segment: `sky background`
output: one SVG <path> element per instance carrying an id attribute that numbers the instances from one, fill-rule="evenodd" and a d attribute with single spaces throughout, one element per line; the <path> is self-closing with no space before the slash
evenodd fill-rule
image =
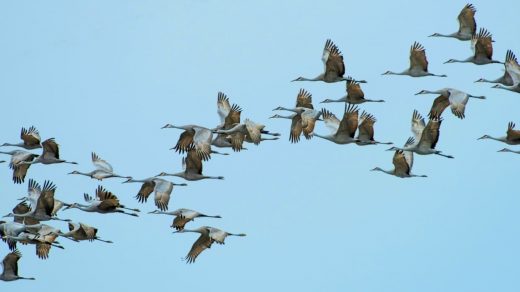
<path id="1" fill-rule="evenodd" d="M 503 65 L 441 64 L 450 58 L 465 59 L 472 54 L 469 42 L 427 36 L 435 32 L 452 33 L 458 29 L 457 16 L 466 1 L 423 2 L 411 1 L 205 1 L 5 1 L 0 4 L 0 50 L 1 142 L 18 142 L 20 127 L 37 126 L 43 139 L 55 137 L 61 146 L 61 156 L 80 165 L 33 165 L 26 179 L 51 180 L 58 186 L 56 198 L 68 202 L 82 202 L 84 192 L 93 194 L 99 182 L 86 177 L 66 175 L 72 170 L 91 171 L 90 154 L 93 150 L 113 165 L 116 172 L 139 179 L 181 170 L 181 156 L 168 149 L 174 145 L 181 131 L 161 128 L 165 124 L 196 124 L 212 127 L 219 123 L 216 107 L 217 91 L 222 91 L 243 108 L 242 117 L 266 124 L 266 129 L 282 133 L 281 140 L 248 146 L 249 150 L 227 156 L 214 156 L 203 168 L 207 175 L 225 175 L 225 180 L 191 182 L 174 190 L 169 206 L 170 210 L 183 207 L 221 215 L 223 219 L 197 219 L 186 227 L 208 225 L 249 236 L 227 238 L 225 247 L 215 245 L 201 254 L 192 266 L 182 262 L 198 234 L 171 234 L 171 217 L 145 214 L 154 209 L 153 199 L 143 206 L 134 199 L 140 184 L 121 184 L 117 178 L 100 183 L 118 196 L 123 204 L 143 210 L 139 218 L 116 214 L 100 215 L 67 209 L 59 216 L 99 227 L 98 235 L 115 243 L 61 241 L 66 250 L 52 249 L 48 260 L 37 259 L 33 246 L 19 246 L 24 256 L 19 262 L 20 276 L 37 277 L 37 281 L 0 283 L 1 291 L 26 291 L 37 287 L 45 291 L 142 290 L 289 291 L 424 291 L 519 291 L 520 201 L 518 191 L 512 189 L 520 155 L 495 152 L 506 146 L 494 141 L 476 141 L 482 135 L 504 136 L 509 121 L 519 122 L 520 95 L 473 82 L 482 76 L 493 80 L 503 74 Z M 428 175 L 428 179 L 402 179 L 369 170 L 377 166 L 391 170 L 393 152 L 384 151 L 388 146 L 338 145 L 316 138 L 293 145 L 288 142 L 290 120 L 268 120 L 276 106 L 293 106 L 300 87 L 312 92 L 315 108 L 320 100 L 344 96 L 344 84 L 288 82 L 299 76 L 314 77 L 322 72 L 321 53 L 328 37 L 343 51 L 347 74 L 369 82 L 362 87 L 367 98 L 384 99 L 388 102 L 359 106 L 376 116 L 376 139 L 402 145 L 410 135 L 410 120 L 414 108 L 426 116 L 435 95 L 413 96 L 422 89 L 456 88 L 488 99 L 469 101 L 464 121 L 457 119 L 447 109 L 437 148 L 456 157 L 452 160 L 434 156 L 415 156 L 414 173 Z M 520 55 L 518 4 L 513 1 L 475 1 L 477 26 L 489 29 L 494 38 L 494 58 L 503 61 L 508 48 Z M 408 67 L 409 49 L 415 40 L 425 45 L 431 73 L 447 74 L 449 78 L 418 78 L 380 75 L 386 70 L 401 71 Z M 26 192 L 27 184 L 13 185 L 7 163 L 0 166 L 0 212 L 7 214 Z M 326 108 L 341 117 L 342 104 L 327 104 Z M 328 135 L 328 130 L 320 123 L 315 132 Z M 8 253 L 7 245 L 0 244 L 1 257 Z M 51 222 L 66 231 L 66 222 Z"/>

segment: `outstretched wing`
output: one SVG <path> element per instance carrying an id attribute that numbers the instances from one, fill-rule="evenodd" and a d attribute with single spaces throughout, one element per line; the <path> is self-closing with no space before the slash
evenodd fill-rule
<path id="1" fill-rule="evenodd" d="M 112 167 L 108 162 L 100 158 L 96 153 L 92 152 L 91 155 L 92 162 L 96 168 L 96 169 L 111 173 L 113 172 L 113 168 Z"/>
<path id="2" fill-rule="evenodd" d="M 421 70 L 422 71 L 428 72 L 428 63 L 424 47 L 419 43 L 418 42 L 414 42 L 410 49 L 410 70 L 417 69 Z"/>

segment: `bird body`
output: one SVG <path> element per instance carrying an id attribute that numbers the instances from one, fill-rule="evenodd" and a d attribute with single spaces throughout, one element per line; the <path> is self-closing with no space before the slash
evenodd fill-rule
<path id="1" fill-rule="evenodd" d="M 23 164 L 19 162 L 30 162 L 34 160 L 39 155 L 22 150 L 15 150 L 6 152 L 0 151 L 0 153 L 5 154 L 11 155 L 11 160 L 9 166 L 13 171 L 12 179 L 15 184 L 19 184 L 23 183 L 27 174 L 30 164 Z"/>
<path id="2" fill-rule="evenodd" d="M 41 139 L 40 135 L 37 129 L 33 126 L 32 125 L 29 129 L 23 128 L 22 127 L 20 137 L 21 138 L 23 142 L 19 143 L 5 143 L 0 146 L 12 146 L 26 148 L 24 149 L 30 150 L 40 148 L 43 146 L 40 143 Z"/>
<path id="3" fill-rule="evenodd" d="M 478 33 L 473 35 L 471 41 L 471 47 L 475 54 L 463 60 L 450 59 L 443 63 L 472 63 L 476 65 L 483 65 L 495 63 L 499 64 L 503 64 L 502 62 L 492 59 L 493 52 L 492 39 L 492 35 L 485 28 L 481 28 Z"/>
<path id="4" fill-rule="evenodd" d="M 113 172 L 113 167 L 106 161 L 102 159 L 96 153 L 92 152 L 91 157 L 92 162 L 96 169 L 87 173 L 78 171 L 73 171 L 68 174 L 76 174 L 90 177 L 90 178 L 99 180 L 100 181 L 107 178 L 115 178 L 113 177 L 122 178 L 129 178 L 127 177 L 118 175 Z"/>
<path id="5" fill-rule="evenodd" d="M 186 186 L 186 184 L 177 184 L 157 177 L 153 177 L 141 180 L 137 180 L 129 177 L 130 178 L 122 183 L 142 183 L 141 187 L 137 195 L 136 194 L 136 199 L 141 203 L 146 202 L 151 193 L 154 192 L 154 197 L 155 205 L 162 211 L 168 210 L 168 205 L 174 186 Z M 196 156 L 200 159 L 196 154 Z"/>
<path id="6" fill-rule="evenodd" d="M 13 281 L 22 279 L 29 280 L 35 280 L 35 278 L 30 278 L 22 277 L 18 275 L 18 262 L 21 257 L 22 257 L 21 253 L 17 250 L 11 252 L 5 256 L 2 262 L 3 270 L 1 275 L 0 273 L 0 280 L 5 281 Z"/>
<path id="7" fill-rule="evenodd" d="M 434 91 L 422 90 L 414 95 L 425 94 L 441 94 L 434 101 L 428 116 L 429 118 L 436 117 L 440 117 L 445 109 L 450 106 L 452 113 L 457 117 L 461 119 L 465 119 L 465 109 L 470 97 L 471 98 L 482 99 L 486 99 L 486 96 L 475 96 L 453 88 L 444 88 L 439 90 Z"/>
<path id="8" fill-rule="evenodd" d="M 460 12 L 458 16 L 459 28 L 457 32 L 450 34 L 445 34 L 435 33 L 429 36 L 432 37 L 442 37 L 455 38 L 462 41 L 467 41 L 472 39 L 472 37 L 476 32 L 476 22 L 474 17 L 476 12 L 476 8 L 471 4 L 466 4 L 464 8 Z"/>
<path id="9" fill-rule="evenodd" d="M 69 221 L 68 225 L 69 231 L 65 233 L 60 233 L 59 235 L 70 239 L 76 241 L 93 241 L 95 240 L 107 243 L 112 243 L 112 241 L 104 240 L 97 236 L 98 229 L 83 223 L 70 223 Z"/>
<path id="10" fill-rule="evenodd" d="M 360 142 L 360 140 L 355 138 L 355 133 L 357 129 L 358 125 L 358 110 L 356 106 L 349 105 L 346 112 L 345 112 L 341 121 L 332 113 L 322 108 L 322 114 L 323 120 L 325 124 L 331 131 L 331 135 L 324 135 L 314 134 L 318 137 L 328 140 L 337 144 L 346 144 Z"/>
<path id="11" fill-rule="evenodd" d="M 181 208 L 174 211 L 168 212 L 157 210 L 150 212 L 150 214 L 162 214 L 175 216 L 173 221 L 171 227 L 177 230 L 182 230 L 188 222 L 192 221 L 196 218 L 203 217 L 218 218 L 222 217 L 218 215 L 208 215 L 189 209 Z"/>
<path id="12" fill-rule="evenodd" d="M 101 186 L 97 186 L 95 198 L 93 198 L 89 195 L 85 193 L 84 198 L 88 205 L 86 205 L 75 203 L 69 205 L 64 209 L 76 208 L 86 212 L 94 212 L 102 214 L 113 213 L 119 213 L 136 217 L 139 216 L 135 213 L 129 213 L 124 211 L 124 209 L 129 210 L 136 212 L 141 212 L 137 209 L 131 209 L 127 208 L 119 202 L 118 197 Z"/>

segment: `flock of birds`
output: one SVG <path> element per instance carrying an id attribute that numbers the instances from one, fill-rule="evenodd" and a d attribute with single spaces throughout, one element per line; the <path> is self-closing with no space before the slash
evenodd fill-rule
<path id="1" fill-rule="evenodd" d="M 228 155 L 212 148 L 230 148 L 236 152 L 246 149 L 244 143 L 259 144 L 263 141 L 279 139 L 280 134 L 267 131 L 264 125 L 256 123 L 249 119 L 241 120 L 242 109 L 236 104 L 232 104 L 224 93 L 219 92 L 217 98 L 217 110 L 221 123 L 213 129 L 194 124 L 181 126 L 169 124 L 162 127 L 183 130 L 172 150 L 182 154 L 183 171 L 172 173 L 165 172 L 142 180 L 116 174 L 110 164 L 95 153 L 90 156 L 95 169 L 89 172 L 73 171 L 68 174 L 86 176 L 99 181 L 112 178 L 124 178 L 123 183 L 141 183 L 136 199 L 141 203 L 145 203 L 153 192 L 156 210 L 148 213 L 174 216 L 171 226 L 178 233 L 194 232 L 200 234 L 185 258 L 187 263 L 193 263 L 201 252 L 211 247 L 213 243 L 224 244 L 226 236 L 246 236 L 242 233 L 230 233 L 214 227 L 206 226 L 186 230 L 185 225 L 197 218 L 222 218 L 218 215 L 210 215 L 184 208 L 168 211 L 169 200 L 175 186 L 186 186 L 185 183 L 174 183 L 162 178 L 170 175 L 190 181 L 209 179 L 222 180 L 223 176 L 208 176 L 203 174 L 203 164 L 210 160 L 213 155 Z M 97 228 L 58 217 L 58 211 L 72 209 L 103 214 L 118 213 L 137 217 L 140 210 L 122 205 L 117 196 L 102 186 L 98 186 L 94 196 L 84 194 L 84 203 L 65 202 L 55 198 L 56 186 L 52 181 L 44 181 L 42 186 L 32 178 L 28 180 L 28 192 L 6 217 L 14 217 L 12 222 L 0 221 L 0 235 L 11 251 L 3 260 L 3 269 L 0 279 L 6 281 L 22 279 L 35 279 L 18 276 L 18 264 L 21 254 L 17 248 L 17 243 L 35 245 L 37 256 L 42 259 L 48 258 L 51 247 L 64 248 L 56 239 L 62 237 L 75 241 L 100 241 L 112 243 L 99 237 Z M 365 111 L 360 114 L 358 106 L 366 102 L 385 102 L 366 98 L 360 85 L 367 82 L 344 76 L 345 70 L 342 53 L 330 39 L 325 42 L 323 53 L 324 72 L 314 78 L 297 77 L 294 81 L 346 82 L 346 95 L 338 99 L 326 99 L 320 103 L 344 103 L 345 107 L 341 119 L 327 109 L 315 110 L 310 92 L 302 89 L 297 93 L 295 107 L 279 106 L 273 110 L 291 112 L 287 115 L 276 114 L 270 118 L 291 119 L 289 138 L 291 143 L 298 143 L 302 135 L 309 140 L 315 136 L 339 144 L 355 144 L 361 146 L 394 143 L 377 141 L 374 137 L 374 125 L 377 120 L 373 115 Z M 413 111 L 411 122 L 412 137 L 408 138 L 402 147 L 392 147 L 388 150 L 393 151 L 393 170 L 385 170 L 378 167 L 372 169 L 402 178 L 427 176 L 412 174 L 414 154 L 439 156 L 453 158 L 437 149 L 444 110 L 449 107 L 454 116 L 461 119 L 465 118 L 465 108 L 470 98 L 481 99 L 486 97 L 469 94 L 453 88 L 445 88 L 438 90 L 421 90 L 417 94 L 437 94 L 428 114 L 427 122 L 417 110 Z M 484 28 L 477 29 L 475 19 L 476 8 L 471 4 L 467 4 L 458 15 L 459 31 L 447 35 L 436 33 L 430 37 L 447 37 L 470 42 L 474 54 L 463 60 L 451 59 L 444 63 L 467 62 L 481 65 L 499 63 L 505 66 L 505 74 L 496 80 L 479 79 L 475 82 L 497 83 L 494 87 L 520 93 L 520 67 L 514 53 L 508 49 L 504 63 L 493 59 L 492 35 Z M 9 166 L 13 171 L 12 179 L 15 184 L 23 184 L 32 164 L 77 163 L 60 159 L 59 146 L 53 137 L 42 142 L 38 130 L 34 127 L 21 129 L 21 143 L 5 143 L 0 146 L 10 146 L 26 149 L 0 152 L 11 156 Z M 425 49 L 420 43 L 416 42 L 410 48 L 410 67 L 399 73 L 388 71 L 382 75 L 407 75 L 413 77 L 448 76 L 429 73 Z M 499 137 L 483 136 L 478 139 L 492 139 L 511 145 L 520 145 L 520 131 L 515 129 L 515 124 L 510 122 L 505 136 Z M 52 220 L 67 221 L 68 233 L 42 222 Z M 330 131 L 328 135 L 314 133 L 316 122 L 323 122 Z M 25 150 L 44 149 L 40 155 Z M 505 148 L 500 152 L 520 152 Z"/>

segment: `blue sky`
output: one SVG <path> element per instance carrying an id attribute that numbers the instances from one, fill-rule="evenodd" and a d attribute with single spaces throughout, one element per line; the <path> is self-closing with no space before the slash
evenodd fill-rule
<path id="1" fill-rule="evenodd" d="M 181 157 L 170 150 L 181 132 L 160 129 L 165 123 L 217 125 L 216 94 L 221 90 L 244 109 L 243 116 L 266 124 L 268 129 L 283 133 L 282 140 L 247 146 L 250 150 L 224 157 L 216 156 L 204 165 L 207 175 L 225 175 L 225 181 L 189 182 L 189 187 L 175 188 L 169 209 L 184 207 L 221 215 L 222 219 L 195 220 L 188 228 L 208 225 L 249 235 L 243 238 L 228 238 L 225 246 L 215 246 L 203 253 L 192 266 L 181 261 L 198 236 L 194 234 L 171 234 L 171 217 L 145 214 L 154 209 L 152 201 L 142 206 L 134 198 L 140 186 L 110 179 L 100 184 L 118 195 L 123 204 L 143 210 L 141 218 L 65 211 L 60 216 L 99 227 L 99 235 L 116 243 L 74 243 L 61 238 L 66 250 L 53 249 L 47 261 L 36 259 L 33 246 L 21 246 L 20 275 L 37 277 L 35 282 L 0 283 L 7 288 L 23 291 L 36 287 L 50 291 L 91 291 L 102 286 L 104 290 L 175 289 L 246 291 L 287 290 L 312 291 L 519 291 L 518 262 L 520 258 L 519 199 L 511 187 L 520 156 L 495 152 L 505 146 L 493 141 L 476 141 L 483 134 L 503 136 L 508 122 L 518 120 L 519 95 L 472 82 L 483 76 L 491 80 L 502 75 L 503 65 L 441 64 L 451 58 L 462 59 L 471 55 L 470 42 L 426 37 L 434 32 L 451 33 L 458 29 L 456 18 L 466 1 L 420 3 L 413 1 L 354 1 L 93 1 L 9 2 L 0 3 L 0 81 L 2 142 L 16 142 L 22 126 L 36 125 L 43 138 L 55 137 L 61 145 L 61 157 L 81 163 L 77 165 L 34 165 L 27 176 L 42 182 L 47 178 L 58 184 L 57 198 L 70 202 L 82 200 L 83 192 L 93 193 L 99 182 L 83 177 L 66 175 L 73 170 L 90 171 L 90 151 L 94 151 L 113 165 L 117 173 L 142 178 L 181 169 Z M 344 84 L 288 82 L 299 76 L 314 77 L 322 71 L 321 54 L 325 40 L 330 37 L 344 54 L 347 74 L 368 81 L 363 87 L 367 98 L 385 98 L 388 102 L 360 106 L 376 116 L 376 139 L 403 144 L 410 133 L 410 119 L 414 108 L 426 115 L 434 96 L 413 96 L 421 89 L 457 88 L 488 99 L 470 101 L 463 121 L 446 112 L 438 148 L 456 159 L 416 155 L 414 173 L 428 175 L 427 179 L 402 179 L 368 171 L 376 166 L 391 169 L 393 154 L 383 146 L 364 147 L 336 145 L 317 138 L 294 145 L 288 142 L 289 120 L 268 120 L 276 106 L 291 106 L 300 87 L 312 92 L 316 107 L 325 98 L 340 98 L 344 93 Z M 494 58 L 502 61 L 508 48 L 520 55 L 517 12 L 520 5 L 507 1 L 475 1 L 477 25 L 488 29 L 494 35 Z M 386 70 L 401 71 L 408 67 L 409 46 L 416 40 L 425 46 L 432 73 L 447 74 L 448 78 L 413 78 L 402 76 L 380 76 Z M 27 186 L 11 184 L 11 170 L 0 164 L 1 212 L 8 213 Z M 340 116 L 343 105 L 333 103 L 326 107 Z M 329 133 L 321 123 L 315 132 Z M 9 251 L 1 244 L 2 256 Z M 53 224 L 66 230 L 66 224 Z"/>

